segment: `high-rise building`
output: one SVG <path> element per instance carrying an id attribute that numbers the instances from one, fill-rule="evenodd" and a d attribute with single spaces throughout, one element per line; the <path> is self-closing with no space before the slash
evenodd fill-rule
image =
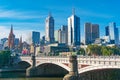
<path id="1" fill-rule="evenodd" d="M 22 35 L 19 40 L 19 46 L 23 45 L 22 44 Z"/>
<path id="2" fill-rule="evenodd" d="M 87 22 L 87 23 L 84 24 L 85 36 L 85 44 L 91 44 L 92 42 L 92 37 L 91 30 L 92 24 Z"/>
<path id="3" fill-rule="evenodd" d="M 95 39 L 99 38 L 99 25 L 97 24 L 92 24 L 88 22 L 84 24 L 85 34 L 85 44 L 89 44 L 94 43 Z"/>
<path id="4" fill-rule="evenodd" d="M 117 27 L 115 30 L 115 44 L 118 45 L 119 43 L 119 29 Z"/>
<path id="5" fill-rule="evenodd" d="M 3 38 L 2 37 L 1 42 L 4 46 L 4 43 L 9 39 L 7 38 Z"/>
<path id="6" fill-rule="evenodd" d="M 119 32 L 117 27 L 116 29 L 116 23 L 115 22 L 111 22 L 110 24 L 109 22 L 109 31 L 110 43 L 113 44 L 118 44 L 119 40 Z"/>
<path id="7" fill-rule="evenodd" d="M 48 43 L 54 43 L 55 39 L 54 38 L 54 19 L 51 15 L 50 13 L 49 15 L 46 19 L 45 23 L 46 29 L 45 27 L 46 32 L 45 33 L 45 38 Z"/>
<path id="8" fill-rule="evenodd" d="M 61 29 L 58 30 L 58 41 L 59 43 L 63 43 L 67 44 L 68 40 L 68 31 L 67 26 L 63 25 L 62 24 Z"/>
<path id="9" fill-rule="evenodd" d="M 79 46 L 80 44 L 80 18 L 76 16 L 74 10 L 73 13 L 68 19 L 68 45 L 71 46 Z"/>
<path id="10" fill-rule="evenodd" d="M 40 43 L 41 46 L 45 45 L 45 36 L 42 36 L 42 40 L 41 38 Z"/>
<path id="11" fill-rule="evenodd" d="M 14 45 L 17 46 L 19 45 L 19 38 L 15 38 Z"/>
<path id="12" fill-rule="evenodd" d="M 116 24 L 112 22 L 110 23 L 109 24 L 109 33 L 110 39 L 110 43 L 114 44 L 115 42 L 115 32 Z"/>
<path id="13" fill-rule="evenodd" d="M 92 40 L 94 43 L 95 39 L 99 38 L 99 25 L 97 24 L 92 24 Z"/>
<path id="14" fill-rule="evenodd" d="M 109 36 L 109 26 L 106 26 L 105 29 L 105 35 L 108 36 Z"/>
<path id="15" fill-rule="evenodd" d="M 15 39 L 15 35 L 13 33 L 13 26 L 11 24 L 11 28 L 8 38 L 8 48 L 10 49 L 14 49 L 15 45 L 14 43 Z"/>
<path id="16" fill-rule="evenodd" d="M 32 31 L 32 43 L 35 45 L 39 45 L 40 43 L 40 32 Z"/>
<path id="17" fill-rule="evenodd" d="M 21 54 L 23 49 L 22 37 L 22 35 L 19 40 L 19 42 L 18 49 Z"/>
<path id="18" fill-rule="evenodd" d="M 58 42 L 58 34 L 59 30 L 55 30 L 54 33 L 55 42 Z"/>

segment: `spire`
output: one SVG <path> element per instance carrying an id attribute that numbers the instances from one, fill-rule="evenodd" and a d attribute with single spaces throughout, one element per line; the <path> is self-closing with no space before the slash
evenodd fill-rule
<path id="1" fill-rule="evenodd" d="M 11 29 L 10 33 L 13 33 L 13 25 L 11 23 Z"/>
<path id="2" fill-rule="evenodd" d="M 75 8 L 73 8 L 72 11 L 72 15 L 75 15 Z"/>
<path id="3" fill-rule="evenodd" d="M 49 18 L 51 16 L 51 12 L 49 10 L 49 16 L 48 14 Z"/>

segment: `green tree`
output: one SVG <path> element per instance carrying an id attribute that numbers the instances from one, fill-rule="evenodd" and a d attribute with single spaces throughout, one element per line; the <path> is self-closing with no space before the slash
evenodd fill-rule
<path id="1" fill-rule="evenodd" d="M 10 58 L 11 52 L 9 51 L 0 51 L 0 67 L 4 66 L 9 64 L 10 60 Z"/>
<path id="2" fill-rule="evenodd" d="M 82 48 L 79 49 L 81 50 L 77 51 L 77 55 L 85 55 L 85 50 Z"/>
<path id="3" fill-rule="evenodd" d="M 90 55 L 101 55 L 101 46 L 95 45 L 88 45 L 87 49 L 86 50 L 89 56 Z"/>
<path id="4" fill-rule="evenodd" d="M 112 48 L 114 52 L 113 54 L 116 55 L 120 55 L 120 48 L 116 46 L 113 46 Z"/>
<path id="5" fill-rule="evenodd" d="M 101 51 L 103 56 L 109 56 L 109 48 L 105 46 L 102 46 L 102 47 Z"/>

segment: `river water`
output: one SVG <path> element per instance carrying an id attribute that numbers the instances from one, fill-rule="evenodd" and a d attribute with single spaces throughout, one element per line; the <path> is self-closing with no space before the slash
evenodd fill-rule
<path id="1" fill-rule="evenodd" d="M 62 78 L 0 78 L 0 80 L 62 80 Z"/>
<path id="2" fill-rule="evenodd" d="M 58 78 L 54 77 L 40 77 L 32 78 L 28 78 L 25 76 L 25 72 L 3 72 L 5 73 L 0 73 L 0 80 L 62 80 L 64 78 L 60 77 L 56 77 Z"/>

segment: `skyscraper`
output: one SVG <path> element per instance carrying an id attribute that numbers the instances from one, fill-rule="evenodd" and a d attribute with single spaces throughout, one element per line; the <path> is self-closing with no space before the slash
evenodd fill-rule
<path id="1" fill-rule="evenodd" d="M 117 32 L 119 32 L 117 27 L 116 29 L 116 23 L 115 22 L 111 22 L 110 24 L 109 22 L 109 31 L 110 43 L 113 44 L 118 44 L 119 40 L 119 33 Z"/>
<path id="2" fill-rule="evenodd" d="M 76 16 L 74 10 L 73 13 L 68 19 L 68 45 L 71 46 L 79 46 L 80 44 L 80 18 Z"/>
<path id="3" fill-rule="evenodd" d="M 46 19 L 45 24 L 46 26 L 45 31 L 46 29 L 45 38 L 48 43 L 54 43 L 55 39 L 54 41 L 54 19 L 49 12 L 49 15 Z"/>
<path id="4" fill-rule="evenodd" d="M 58 41 L 59 43 L 63 43 L 67 44 L 68 40 L 68 34 L 67 36 L 68 32 L 67 26 L 63 25 L 62 24 L 61 29 L 58 30 Z"/>
<path id="5" fill-rule="evenodd" d="M 32 31 L 32 43 L 35 45 L 39 45 L 40 43 L 40 32 Z"/>
<path id="6" fill-rule="evenodd" d="M 91 32 L 92 24 L 90 23 L 86 23 L 84 24 L 85 34 L 85 44 L 89 44 L 92 43 L 92 36 Z"/>
<path id="7" fill-rule="evenodd" d="M 109 26 L 106 26 L 105 29 L 105 35 L 108 36 L 109 36 Z"/>
<path id="8" fill-rule="evenodd" d="M 109 31 L 110 43 L 114 44 L 115 42 L 115 32 L 116 24 L 114 22 L 110 22 L 112 23 L 109 23 Z"/>
<path id="9" fill-rule="evenodd" d="M 95 39 L 98 38 L 99 38 L 99 25 L 97 24 L 92 24 L 88 22 L 84 24 L 85 32 L 85 44 L 89 44 L 94 43 Z"/>
<path id="10" fill-rule="evenodd" d="M 97 24 L 92 24 L 92 40 L 94 43 L 95 39 L 99 38 L 99 25 Z"/>
<path id="11" fill-rule="evenodd" d="M 11 24 L 11 28 L 8 38 L 8 48 L 10 49 L 14 49 L 15 45 L 14 43 L 15 39 L 15 35 L 13 33 L 13 26 Z"/>
<path id="12" fill-rule="evenodd" d="M 119 43 L 119 29 L 117 27 L 115 30 L 115 44 L 118 45 Z"/>
<path id="13" fill-rule="evenodd" d="M 58 42 L 58 34 L 59 30 L 55 30 L 54 33 L 55 42 Z"/>

